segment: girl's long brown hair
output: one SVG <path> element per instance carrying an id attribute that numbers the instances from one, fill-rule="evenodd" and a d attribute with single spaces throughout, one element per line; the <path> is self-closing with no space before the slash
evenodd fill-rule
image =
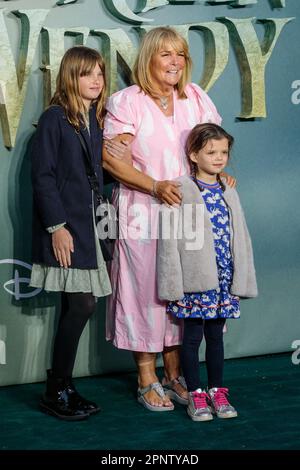
<path id="1" fill-rule="evenodd" d="M 185 146 L 185 152 L 187 156 L 190 166 L 192 178 L 196 180 L 197 168 L 197 164 L 190 159 L 190 155 L 193 153 L 197 153 L 205 146 L 208 141 L 212 139 L 219 140 L 226 138 L 228 142 L 229 157 L 234 142 L 234 138 L 229 134 L 221 127 L 216 124 L 212 123 L 202 123 L 204 124 L 199 124 L 194 127 L 189 134 Z M 223 191 L 225 191 L 225 186 L 221 179 L 219 174 L 217 174 L 217 179 Z"/>
<path id="2" fill-rule="evenodd" d="M 94 102 L 96 105 L 96 117 L 100 127 L 103 127 L 103 123 L 105 111 L 106 89 L 105 65 L 104 61 L 98 51 L 84 46 L 76 46 L 67 50 L 62 59 L 58 75 L 56 81 L 56 90 L 50 102 L 50 105 L 59 105 L 64 108 L 67 118 L 71 125 L 78 131 L 83 121 L 83 117 L 86 111 L 83 101 L 80 94 L 79 85 L 79 77 L 88 74 L 93 70 L 97 63 L 102 70 L 104 81 L 104 86 L 99 96 Z"/>

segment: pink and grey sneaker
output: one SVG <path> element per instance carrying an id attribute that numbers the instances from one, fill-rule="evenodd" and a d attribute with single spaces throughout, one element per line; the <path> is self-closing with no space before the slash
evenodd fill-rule
<path id="1" fill-rule="evenodd" d="M 209 395 L 200 388 L 193 392 L 189 392 L 187 412 L 193 421 L 209 421 L 213 419 L 213 416 L 211 412 L 211 409 L 206 401 L 209 399 Z"/>
<path id="2" fill-rule="evenodd" d="M 228 392 L 228 388 L 215 388 L 208 389 L 209 400 L 210 399 L 209 403 L 212 409 L 212 412 L 216 414 L 220 418 L 232 418 L 237 417 L 238 414 L 234 407 L 230 404 L 227 398 Z"/>

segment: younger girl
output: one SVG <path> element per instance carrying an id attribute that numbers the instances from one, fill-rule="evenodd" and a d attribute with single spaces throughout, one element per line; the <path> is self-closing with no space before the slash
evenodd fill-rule
<path id="1" fill-rule="evenodd" d="M 224 362 L 223 329 L 227 318 L 240 318 L 239 298 L 256 297 L 257 290 L 251 243 L 243 213 L 236 190 L 229 187 L 221 179 L 220 174 L 226 166 L 234 139 L 217 124 L 208 123 L 195 126 L 188 137 L 185 148 L 191 167 L 191 177 L 185 176 L 177 179 L 180 183 L 183 197 L 181 206 L 177 208 L 162 207 L 161 224 L 168 219 L 174 224 L 177 219 L 177 225 L 170 228 L 175 230 L 176 238 L 160 239 L 158 254 L 158 285 L 159 297 L 170 301 L 166 311 L 184 320 L 184 332 L 182 348 L 182 367 L 189 395 L 187 412 L 193 421 L 207 421 L 213 419 L 212 412 L 221 418 L 232 418 L 237 416 L 237 412 L 227 399 L 228 389 L 223 387 L 223 366 Z M 193 248 L 190 241 L 192 231 L 198 222 L 195 207 L 200 204 L 205 204 L 203 225 L 199 228 L 204 230 L 204 242 L 202 247 Z M 208 379 L 208 392 L 205 391 L 200 382 L 198 354 L 203 335 L 206 341 L 206 363 Z M 190 219 L 184 216 L 185 207 L 192 204 L 193 214 Z M 179 227 L 183 227 L 182 234 L 176 233 Z M 170 211 L 178 217 L 170 218 Z"/>
<path id="2" fill-rule="evenodd" d="M 72 373 L 80 337 L 87 322 L 95 309 L 95 297 L 102 297 L 111 293 L 111 287 L 95 228 L 94 205 L 94 198 L 87 174 L 82 145 L 79 139 L 80 133 L 89 152 L 99 185 L 100 193 L 103 188 L 103 178 L 101 164 L 102 127 L 104 115 L 105 91 L 105 65 L 98 51 L 82 46 L 77 46 L 68 50 L 63 57 L 57 79 L 57 87 L 49 107 L 41 116 L 36 133 L 32 150 L 32 175 L 34 206 L 33 211 L 33 266 L 31 278 L 31 286 L 51 291 L 61 292 L 61 314 L 54 342 L 52 366 L 47 372 L 47 380 L 46 391 L 40 403 L 41 410 L 64 420 L 77 420 L 84 419 L 100 410 L 97 404 L 85 399 L 77 393 L 72 380 Z M 117 156 L 121 156 L 124 145 L 120 145 L 114 151 Z"/>

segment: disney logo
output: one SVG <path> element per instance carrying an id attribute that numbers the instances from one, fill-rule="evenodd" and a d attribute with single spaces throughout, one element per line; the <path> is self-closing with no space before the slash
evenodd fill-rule
<path id="1" fill-rule="evenodd" d="M 39 294 L 43 290 L 40 288 L 36 288 L 28 292 L 21 292 L 21 285 L 24 284 L 28 286 L 30 282 L 30 277 L 20 277 L 19 270 L 15 269 L 14 273 L 14 277 L 3 284 L 5 291 L 12 295 L 16 300 L 20 300 L 20 299 L 33 297 Z M 0 260 L 0 264 L 10 264 L 20 266 L 29 270 L 30 271 L 32 270 L 32 266 L 29 264 L 19 260 L 11 259 L 4 259 Z M 7 286 L 14 286 L 13 290 Z"/>

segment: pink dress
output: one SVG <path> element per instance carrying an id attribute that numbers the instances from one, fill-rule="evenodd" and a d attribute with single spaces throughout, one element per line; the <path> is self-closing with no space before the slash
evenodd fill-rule
<path id="1" fill-rule="evenodd" d="M 119 205 L 119 239 L 116 244 L 116 252 L 110 268 L 112 294 L 108 300 L 106 326 L 106 337 L 118 348 L 135 351 L 154 352 L 161 352 L 165 346 L 181 345 L 182 321 L 166 313 L 166 304 L 158 299 L 156 281 L 157 222 L 159 206 L 158 201 L 151 196 L 128 188 L 121 183 L 113 195 L 114 203 Z M 203 122 L 212 122 L 220 124 L 221 120 L 214 105 L 206 93 L 197 84 L 188 84 L 185 90 L 188 99 L 179 99 L 174 91 L 174 116 L 166 117 L 155 102 L 135 85 L 131 86 L 112 95 L 108 102 L 104 133 L 104 138 L 112 138 L 118 134 L 129 133 L 135 136 L 131 146 L 134 167 L 158 180 L 171 180 L 190 171 L 184 149 L 184 145 L 189 131 L 197 124 Z"/>

